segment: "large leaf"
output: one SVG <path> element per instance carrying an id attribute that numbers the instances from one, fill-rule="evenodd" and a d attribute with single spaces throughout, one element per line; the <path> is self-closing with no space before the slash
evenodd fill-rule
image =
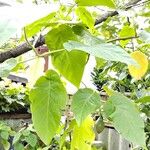
<path id="1" fill-rule="evenodd" d="M 7 60 L 4 62 L 0 64 L 0 77 L 7 77 L 12 69 L 17 65 L 17 63 L 16 59 L 12 58 L 8 60 Z"/>
<path id="2" fill-rule="evenodd" d="M 6 41 L 16 33 L 17 29 L 14 24 L 13 22 L 14 21 L 9 18 L 2 19 L 4 18 L 2 16 L 0 23 L 0 35 L 1 33 L 0 38 L 0 46 L 4 44 L 6 42 L 8 42 Z"/>
<path id="3" fill-rule="evenodd" d="M 93 89 L 86 88 L 84 89 L 79 89 L 77 92 L 73 97 L 72 106 L 72 110 L 75 115 L 75 118 L 79 126 L 82 123 L 89 114 L 95 111 L 99 108 L 100 108 L 100 98 L 99 94 L 92 90 Z"/>
<path id="4" fill-rule="evenodd" d="M 80 6 L 99 6 L 97 5 L 102 6 L 106 6 L 111 8 L 115 8 L 115 4 L 114 4 L 113 0 L 91 0 L 93 1 L 89 0 L 76 0 L 76 3 Z"/>
<path id="5" fill-rule="evenodd" d="M 139 35 L 140 39 L 146 43 L 150 43 L 150 33 L 144 30 L 142 30 Z"/>
<path id="6" fill-rule="evenodd" d="M 107 113 L 107 115 L 109 114 L 109 116 L 111 119 L 114 125 L 114 126 L 122 135 L 124 137 L 128 140 L 138 145 L 145 146 L 145 140 L 144 127 L 144 123 L 140 116 L 140 114 L 135 105 L 131 100 L 124 96 L 119 93 L 114 93 L 109 99 L 108 101 L 112 102 L 106 104 L 109 105 L 111 104 L 111 107 L 109 108 L 115 108 L 115 110 L 111 111 L 113 113 L 111 114 Z M 104 110 L 105 112 L 105 109 Z"/>
<path id="7" fill-rule="evenodd" d="M 90 46 L 88 45 L 86 45 L 82 43 L 74 41 L 70 41 L 66 43 L 64 43 L 64 48 L 69 51 L 74 50 L 74 49 L 84 51 L 96 57 L 102 58 L 108 60 L 114 61 L 118 61 L 128 64 L 136 65 L 136 63 L 125 50 L 120 47 L 113 44 L 107 43 L 98 44 Z"/>
<path id="8" fill-rule="evenodd" d="M 30 37 L 34 35 L 38 32 L 39 32 L 42 27 L 47 26 L 54 17 L 56 13 L 57 12 L 53 12 L 48 15 L 42 18 L 41 18 L 30 24 L 25 27 L 26 31 L 28 37 Z"/>
<path id="9" fill-rule="evenodd" d="M 30 95 L 31 104 L 32 120 L 37 133 L 43 142 L 48 145 L 55 134 L 59 126 L 61 115 L 61 107 L 62 109 L 65 105 L 67 96 L 66 91 L 61 81 L 60 80 L 59 76 L 55 71 L 51 70 L 50 70 L 46 72 L 45 76 L 40 77 L 37 81 L 33 89 L 31 90 Z"/>
<path id="10" fill-rule="evenodd" d="M 74 126 L 72 138 L 71 145 L 71 150 L 91 150 L 91 145 L 94 140 L 95 136 L 93 130 L 94 126 L 94 122 L 92 118 L 93 117 L 90 117 L 88 116 L 81 125 L 82 126 L 78 126 L 77 124 Z"/>
<path id="11" fill-rule="evenodd" d="M 94 19 L 90 13 L 89 14 L 89 10 L 88 12 L 84 7 L 77 7 L 76 12 L 76 13 L 85 25 L 86 25 L 90 28 L 93 29 L 94 27 L 95 20 Z"/>
<path id="12" fill-rule="evenodd" d="M 83 52 L 75 51 L 69 52 L 65 50 L 62 52 L 53 54 L 52 57 L 52 62 L 53 64 L 64 77 L 76 86 L 78 87 L 82 78 L 83 73 L 87 58 L 87 54 L 86 54 Z M 63 47 L 63 43 L 66 42 L 71 39 L 74 40 L 78 39 L 70 27 L 66 25 L 62 25 L 57 28 L 51 30 L 46 36 L 46 43 L 51 50 L 62 49 Z"/>

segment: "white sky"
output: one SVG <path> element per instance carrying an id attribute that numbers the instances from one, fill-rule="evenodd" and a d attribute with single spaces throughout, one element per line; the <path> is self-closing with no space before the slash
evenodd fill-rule
<path id="1" fill-rule="evenodd" d="M 2 2 L 3 2 L 13 5 L 10 7 L 0 7 L 0 18 L 2 19 L 6 19 L 10 21 L 17 27 L 19 32 L 21 31 L 21 28 L 27 24 L 31 23 L 36 20 L 48 14 L 53 11 L 55 11 L 58 9 L 58 5 L 33 5 L 31 0 L 26 0 L 23 4 L 17 3 L 13 0 L 0 0 Z M 89 60 L 89 62 L 86 67 L 85 70 L 82 80 L 87 87 L 95 88 L 91 81 L 91 70 L 92 72 L 94 65 L 95 67 L 95 60 L 92 56 Z M 67 90 L 69 94 L 71 94 L 75 93 L 77 89 L 72 85 L 69 82 L 67 85 Z M 82 85 L 81 83 L 81 87 L 84 87 L 83 83 Z"/>

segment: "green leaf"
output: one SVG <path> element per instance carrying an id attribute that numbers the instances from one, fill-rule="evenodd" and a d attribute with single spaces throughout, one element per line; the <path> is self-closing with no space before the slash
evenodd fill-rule
<path id="1" fill-rule="evenodd" d="M 150 103 L 150 96 L 147 96 L 143 97 L 135 101 L 137 103 Z"/>
<path id="2" fill-rule="evenodd" d="M 17 31 L 17 29 L 14 24 L 10 18 L 5 18 L 4 21 L 2 16 L 0 23 L 0 35 L 1 33 L 0 38 L 0 46 L 4 44 L 6 41 L 7 43 L 7 39 L 8 41 L 10 37 L 11 38 Z"/>
<path id="3" fill-rule="evenodd" d="M 14 146 L 14 150 L 24 150 L 24 148 L 23 144 L 19 143 L 16 143 Z"/>
<path id="4" fill-rule="evenodd" d="M 91 29 L 95 28 L 94 27 L 95 20 L 94 20 L 92 16 L 89 12 L 90 11 L 88 11 L 83 7 L 77 7 L 76 12 L 77 16 L 81 19 L 83 23 L 89 27 Z"/>
<path id="5" fill-rule="evenodd" d="M 82 77 L 87 60 L 87 54 L 83 53 L 85 52 L 73 51 L 71 52 L 65 51 L 60 54 L 53 56 L 52 59 L 53 64 L 65 78 L 77 87 L 79 87 Z"/>
<path id="6" fill-rule="evenodd" d="M 83 52 L 75 51 L 69 52 L 64 50 L 63 52 L 53 54 L 52 57 L 52 62 L 56 69 L 68 80 L 76 86 L 79 87 L 82 77 L 85 65 L 86 65 L 87 58 L 87 54 L 86 54 Z M 58 49 L 62 49 L 63 47 L 63 43 L 68 41 L 68 40 L 72 39 L 76 40 L 76 36 L 70 27 L 66 25 L 62 25 L 57 28 L 51 30 L 46 36 L 46 44 L 48 45 L 49 49 L 55 50 Z"/>
<path id="7" fill-rule="evenodd" d="M 150 33 L 146 31 L 142 30 L 139 35 L 139 36 L 142 41 L 146 43 L 150 43 Z"/>
<path id="8" fill-rule="evenodd" d="M 96 68 L 101 68 L 105 66 L 106 62 L 107 61 L 101 58 L 95 57 L 96 63 Z"/>
<path id="9" fill-rule="evenodd" d="M 25 137 L 25 141 L 33 147 L 35 147 L 37 143 L 37 136 L 33 134 L 28 135 L 30 136 Z"/>
<path id="10" fill-rule="evenodd" d="M 145 146 L 145 138 L 144 127 L 144 123 L 140 116 L 140 114 L 135 105 L 131 100 L 119 93 L 115 93 L 109 98 L 108 102 L 109 100 L 115 108 L 115 111 L 109 116 L 112 120 L 114 126 L 119 132 L 123 137 L 132 142 L 135 144 L 142 146 Z M 109 106 L 109 103 L 108 104 Z"/>
<path id="11" fill-rule="evenodd" d="M 99 94 L 92 90 L 93 89 L 86 88 L 84 89 L 79 89 L 75 94 L 73 97 L 72 105 L 71 105 L 73 113 L 74 113 L 76 121 L 77 121 L 78 125 L 82 125 L 81 124 L 90 113 L 95 112 L 99 107 L 100 109 L 100 98 Z"/>
<path id="12" fill-rule="evenodd" d="M 111 0 L 91 0 L 93 1 L 89 0 L 76 0 L 77 5 L 82 6 L 106 6 L 111 8 L 115 8 L 115 5 L 113 1 Z"/>
<path id="13" fill-rule="evenodd" d="M 101 39 L 95 36 L 91 35 L 91 34 L 87 29 L 80 25 L 76 25 L 72 27 L 73 32 L 77 35 L 78 35 L 78 41 L 82 42 L 87 45 L 91 45 L 90 46 L 92 45 L 104 43 L 104 40 Z"/>
<path id="14" fill-rule="evenodd" d="M 17 65 L 17 63 L 16 59 L 12 58 L 10 59 L 9 59 L 4 62 L 0 64 L 0 77 L 7 77 L 12 69 Z"/>
<path id="15" fill-rule="evenodd" d="M 74 41 L 70 41 L 66 43 L 64 43 L 64 48 L 69 51 L 74 50 L 74 49 L 84 51 L 96 57 L 102 58 L 106 60 L 117 61 L 118 61 L 128 64 L 137 65 L 137 64 L 130 56 L 125 50 L 120 47 L 113 44 L 107 43 L 98 44 L 91 46 L 86 45 L 82 43 Z"/>
<path id="16" fill-rule="evenodd" d="M 77 38 L 73 31 L 72 32 L 72 28 L 70 26 L 66 25 L 62 25 L 58 26 L 57 28 L 55 28 L 48 32 L 46 36 L 45 35 L 45 40 L 47 41 L 45 41 L 49 49 L 53 51 L 53 50 L 62 49 L 63 47 L 63 43 L 68 41 L 71 40 L 76 40 Z"/>
<path id="17" fill-rule="evenodd" d="M 149 17 L 150 17 L 150 11 L 145 12 L 143 14 L 143 12 L 139 14 L 140 16 Z"/>
<path id="18" fill-rule="evenodd" d="M 133 36 L 134 38 L 135 34 L 135 29 L 132 27 L 128 25 L 125 25 L 119 33 L 119 36 L 120 38 L 131 37 Z M 122 47 L 125 47 L 128 43 L 130 40 L 130 39 L 126 40 L 121 40 L 120 43 Z"/>
<path id="19" fill-rule="evenodd" d="M 1 136 L 4 140 L 8 140 L 9 135 L 8 131 L 1 131 L 0 136 L 1 134 Z"/>
<path id="20" fill-rule="evenodd" d="M 93 117 L 90 117 L 88 116 L 81 125 L 82 126 L 78 126 L 77 123 L 74 127 L 72 136 L 71 145 L 71 150 L 91 150 L 91 145 L 94 140 L 95 136 L 93 128 L 94 128 L 94 122 L 92 118 Z"/>
<path id="21" fill-rule="evenodd" d="M 48 15 L 42 18 L 41 18 L 30 24 L 25 27 L 26 31 L 27 37 L 30 37 L 34 35 L 39 32 L 41 28 L 47 26 L 55 16 L 56 12 L 53 12 Z"/>
<path id="22" fill-rule="evenodd" d="M 55 71 L 51 70 L 50 70 L 46 72 L 45 76 L 40 77 L 37 81 L 33 89 L 31 90 L 30 95 L 31 105 L 32 119 L 35 129 L 37 132 L 37 133 L 43 142 L 48 145 L 53 137 L 55 135 L 60 123 L 61 114 L 61 110 L 65 105 L 67 97 L 66 91 L 61 81 L 59 76 Z"/>
<path id="23" fill-rule="evenodd" d="M 10 144 L 7 140 L 3 140 L 1 141 L 3 146 L 5 150 L 9 150 L 10 146 Z M 19 148 L 18 150 L 20 150 Z"/>
<path id="24" fill-rule="evenodd" d="M 13 142 L 13 144 L 17 143 L 19 140 L 22 134 L 20 133 L 22 132 L 17 132 L 14 137 Z"/>
<path id="25" fill-rule="evenodd" d="M 110 116 L 112 115 L 110 114 L 113 114 L 115 110 L 115 106 L 114 106 L 112 101 L 108 100 L 107 99 L 106 103 L 105 103 L 103 108 L 106 116 L 109 120 L 111 120 Z"/>
<path id="26" fill-rule="evenodd" d="M 100 134 L 105 128 L 105 124 L 104 124 L 102 116 L 100 116 L 96 121 L 94 127 L 94 128 L 96 132 L 96 133 Z"/>

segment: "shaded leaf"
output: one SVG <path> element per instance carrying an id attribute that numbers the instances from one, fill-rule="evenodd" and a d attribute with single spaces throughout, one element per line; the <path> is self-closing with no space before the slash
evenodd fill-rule
<path id="1" fill-rule="evenodd" d="M 75 116 L 76 122 L 77 120 L 78 125 L 82 125 L 81 124 L 90 113 L 95 112 L 99 107 L 100 109 L 100 98 L 99 94 L 92 90 L 93 89 L 86 88 L 84 89 L 80 89 L 77 91 L 73 97 L 72 103 L 71 108 L 72 106 L 72 110 Z"/>
<path id="2" fill-rule="evenodd" d="M 78 25 L 76 25 L 72 27 L 72 29 L 77 36 L 78 34 L 78 37 L 79 41 L 84 43 L 84 44 L 92 46 L 90 45 L 92 45 L 104 43 L 105 41 L 95 36 L 91 35 L 91 34 L 87 29 L 82 26 Z"/>
<path id="3" fill-rule="evenodd" d="M 25 141 L 33 147 L 35 147 L 37 143 L 37 136 L 33 134 L 28 135 L 30 136 L 25 137 Z"/>
<path id="4" fill-rule="evenodd" d="M 52 70 L 50 70 L 46 72 L 45 76 L 40 77 L 37 81 L 33 89 L 31 90 L 30 95 L 31 104 L 32 120 L 37 133 L 43 142 L 48 145 L 55 134 L 59 126 L 61 115 L 61 110 L 65 105 L 67 97 L 66 91 L 61 81 L 60 82 L 60 78 L 56 72 Z"/>
<path id="5" fill-rule="evenodd" d="M 63 76 L 73 84 L 78 87 L 79 87 L 82 77 L 85 65 L 86 65 L 87 58 L 87 54 L 86 54 L 83 52 L 75 51 L 69 52 L 64 50 L 64 51 L 57 53 L 53 54 L 52 57 L 52 62 L 53 64 Z M 78 39 L 70 27 L 66 25 L 62 25 L 57 28 L 51 30 L 46 36 L 46 44 L 48 45 L 49 49 L 53 51 L 57 49 L 62 49 L 63 47 L 63 43 L 66 42 L 71 39 L 74 40 Z"/>
<path id="6" fill-rule="evenodd" d="M 111 118 L 115 128 L 116 128 L 123 137 L 137 145 L 145 146 L 145 138 L 144 127 L 144 123 L 140 116 L 140 114 L 135 105 L 131 100 L 119 93 L 115 93 L 110 97 L 108 101 L 110 101 L 113 106 L 115 107 L 115 112 L 114 110 L 112 114 L 109 114 L 110 119 Z M 106 104 L 109 105 L 109 103 Z"/>

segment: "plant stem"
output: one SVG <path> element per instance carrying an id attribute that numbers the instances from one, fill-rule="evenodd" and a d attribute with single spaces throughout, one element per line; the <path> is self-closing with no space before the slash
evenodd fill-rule
<path id="1" fill-rule="evenodd" d="M 139 36 L 132 36 L 130 37 L 126 37 L 113 39 L 107 41 L 107 43 L 114 42 L 115 41 L 126 40 L 130 39 L 139 38 Z"/>
<path id="2" fill-rule="evenodd" d="M 36 50 L 28 40 L 27 38 L 26 31 L 25 27 L 23 28 L 24 34 L 25 39 L 29 46 L 31 46 L 31 47 L 34 51 L 37 56 L 40 56 Z"/>

